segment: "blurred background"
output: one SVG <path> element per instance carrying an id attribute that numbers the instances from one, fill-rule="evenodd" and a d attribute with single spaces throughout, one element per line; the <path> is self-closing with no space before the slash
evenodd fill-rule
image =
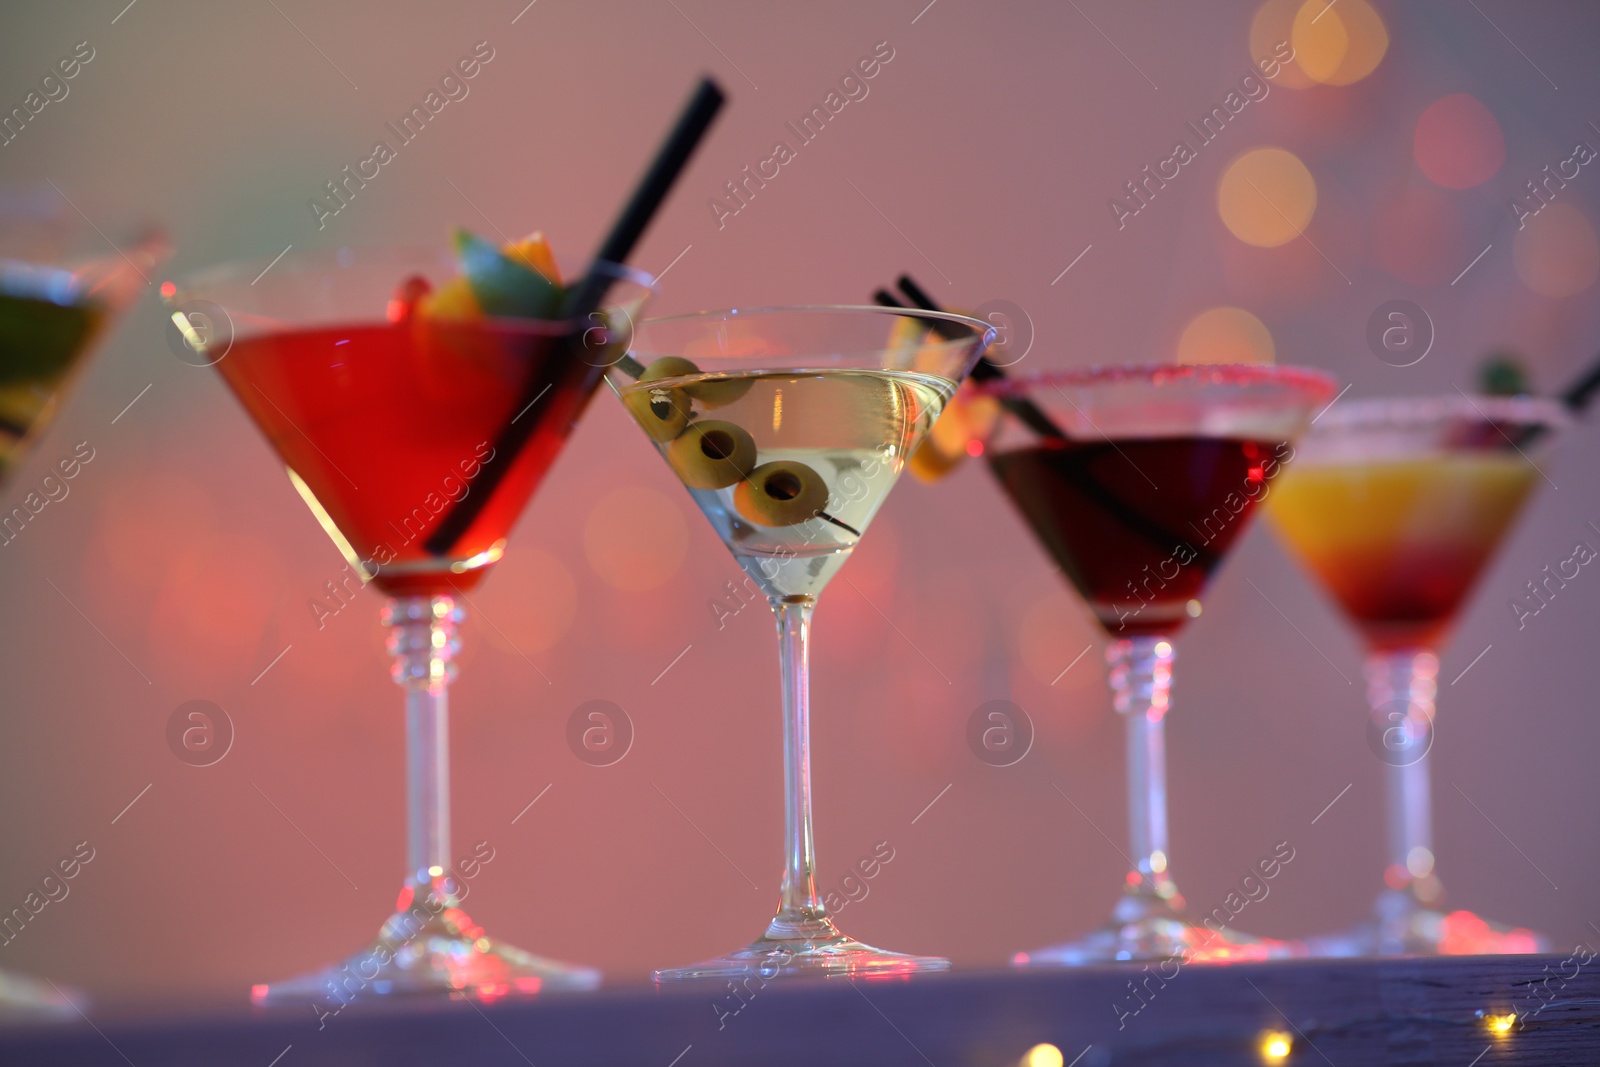
<path id="1" fill-rule="evenodd" d="M 634 258 L 664 278 L 656 312 L 757 303 L 858 302 L 905 270 L 955 308 L 1010 300 L 1025 370 L 1109 361 L 1265 357 L 1327 369 L 1362 396 L 1470 391 L 1491 348 L 1520 352 L 1537 390 L 1556 392 L 1596 355 L 1600 168 L 1574 160 L 1600 143 L 1599 9 L 1586 3 L 1180 2 L 768 4 L 702 0 L 203 4 L 189 0 L 10 5 L 0 37 L 0 111 L 10 111 L 81 41 L 95 57 L 0 153 L 0 181 L 51 182 L 103 230 L 146 218 L 166 224 L 178 248 L 169 276 L 215 262 L 342 245 L 443 242 L 457 223 L 487 234 L 544 229 L 568 263 L 587 258 L 698 73 L 719 78 L 731 103 Z M 19 499 L 81 440 L 96 451 L 70 489 L 0 551 L 5 723 L 0 742 L 0 912 L 16 907 L 81 840 L 96 850 L 70 889 L 0 951 L 0 964 L 108 994 L 245 988 L 352 952 L 389 913 L 404 865 L 401 692 L 389 681 L 374 591 L 328 616 L 342 561 L 216 375 L 173 356 L 153 286 L 103 345 L 86 380 L 6 494 Z M 512 944 L 601 967 L 618 983 L 746 943 L 770 917 L 780 869 L 778 680 L 771 618 L 760 605 L 727 616 L 736 567 L 614 399 L 601 392 L 475 601 L 454 698 L 454 852 L 488 841 L 496 857 L 473 882 L 472 915 Z M 825 891 L 883 841 L 895 854 L 840 922 L 865 941 L 985 967 L 1100 923 L 1124 874 L 1124 752 L 1091 620 L 976 462 L 937 485 L 905 479 L 817 613 L 814 650 L 816 821 Z M 1309 935 L 1365 919 L 1381 883 L 1383 765 L 1368 748 L 1356 637 L 1261 524 L 1244 538 L 1181 642 L 1170 741 L 1173 871 L 1192 905 L 1209 910 L 1280 840 L 1297 856 L 1239 925 L 1262 935 Z M 1581 540 L 1600 548 L 1599 425 L 1554 443 L 1542 485 L 1444 650 L 1434 772 L 1439 868 L 1452 904 L 1551 933 L 1559 949 L 1595 935 L 1599 814 L 1590 797 L 1600 578 L 1579 577 L 1521 629 L 1509 601 Z M 493 51 L 477 78 L 334 217 L 309 206 L 482 41 Z M 1026 708 L 1038 734 L 1029 756 L 1007 769 L 982 764 L 966 746 L 968 716 L 992 698 Z M 567 748 L 567 718 L 590 699 L 619 704 L 636 732 L 625 759 L 595 768 Z M 195 768 L 168 749 L 168 718 L 191 699 L 222 705 L 235 733 L 225 759 Z M 1431 347 L 1411 366 L 1368 345 L 1368 319 L 1388 300 L 1412 300 L 1431 321 Z M 876 49 L 893 57 L 808 145 L 788 131 Z M 782 139 L 798 154 L 732 215 L 726 186 Z M 1174 178 L 1130 194 L 1182 141 L 1196 150 Z M 1271 79 L 1240 83 L 1283 40 L 1297 56 Z M 1282 217 L 1265 216 L 1236 195 L 1241 180 L 1271 192 Z M 1207 145 L 1190 129 L 1217 107 L 1232 117 Z"/>

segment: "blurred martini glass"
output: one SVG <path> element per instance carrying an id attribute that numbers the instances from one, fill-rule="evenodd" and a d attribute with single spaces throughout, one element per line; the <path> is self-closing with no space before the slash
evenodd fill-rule
<path id="1" fill-rule="evenodd" d="M 1292 367 L 1206 366 L 1116 366 L 1034 375 L 986 383 L 980 391 L 997 399 L 1008 413 L 986 449 L 992 471 L 1037 538 L 1080 593 L 1111 640 L 1106 652 L 1114 706 L 1126 721 L 1130 844 L 1124 890 L 1110 922 L 1078 940 L 1016 955 L 1017 965 L 1072 965 L 1134 959 L 1235 960 L 1290 955 L 1289 945 L 1244 935 L 1209 917 L 1191 917 L 1169 871 L 1164 726 L 1170 705 L 1175 635 L 1198 610 L 1204 587 L 1248 524 L 1315 408 L 1333 395 L 1332 381 L 1320 373 Z"/>
<path id="2" fill-rule="evenodd" d="M 1504 538 L 1541 475 L 1528 453 L 1567 419 L 1559 403 L 1526 398 L 1460 396 L 1346 401 L 1325 412 L 1302 441 L 1294 468 L 1283 480 L 1268 511 L 1285 543 L 1334 598 L 1367 644 L 1368 738 L 1388 768 L 1388 859 L 1377 919 L 1352 931 L 1307 942 L 1312 951 L 1325 955 L 1482 954 L 1542 951 L 1543 939 L 1528 930 L 1491 923 L 1467 911 L 1444 912 L 1433 848 L 1427 753 L 1431 746 L 1439 661 L 1436 652 L 1487 562 Z"/>
<path id="3" fill-rule="evenodd" d="M 0 185 L 0 486 L 9 481 L 49 424 L 69 387 L 77 380 L 95 343 L 116 316 L 124 312 L 143 290 L 170 250 L 162 236 L 151 233 L 120 249 L 92 229 L 54 189 Z M 74 1013 L 72 1005 L 56 985 L 0 971 L 0 1014 Z M 30 514 L 18 507 L 23 524 Z"/>
<path id="4" fill-rule="evenodd" d="M 573 333 L 568 322 L 508 317 L 430 318 L 411 301 L 428 282 L 434 292 L 461 292 L 455 257 L 442 251 L 341 251 L 290 256 L 262 275 L 265 262 L 225 266 L 198 276 L 165 294 L 182 331 L 217 370 L 278 455 L 298 493 L 357 572 L 389 598 L 382 620 L 390 628 L 391 676 L 406 691 L 408 859 L 398 904 L 373 943 L 342 963 L 294 979 L 253 987 L 255 1000 L 321 1002 L 327 1012 L 368 994 L 457 993 L 483 997 L 596 987 L 599 972 L 548 960 L 487 937 L 460 907 L 466 892 L 450 848 L 447 687 L 455 676 L 460 604 L 500 557 L 509 531 L 550 466 L 614 355 L 595 329 L 583 335 L 598 351 L 574 353 L 563 340 Z M 503 429 L 517 419 L 533 420 L 532 433 L 491 491 L 479 482 Z M 481 491 L 491 494 L 467 527 L 442 551 L 425 547 L 453 505 Z M 616 310 L 631 319 L 649 295 L 650 280 L 623 267 L 608 266 Z M 206 315 L 204 336 L 194 327 Z"/>
<path id="5" fill-rule="evenodd" d="M 808 640 L 810 616 L 818 595 L 849 557 L 906 463 L 995 332 L 982 322 L 957 316 L 850 307 L 799 307 L 720 311 L 647 321 L 638 327 L 629 356 L 609 373 L 625 407 L 656 446 L 744 571 L 766 595 L 778 622 L 784 710 L 785 867 L 777 912 L 761 937 L 747 947 L 701 963 L 655 972 L 656 981 L 747 976 L 904 974 L 949 968 L 948 960 L 885 951 L 856 941 L 836 928 L 816 890 L 810 772 Z M 926 323 L 943 323 L 940 333 L 930 335 Z"/>

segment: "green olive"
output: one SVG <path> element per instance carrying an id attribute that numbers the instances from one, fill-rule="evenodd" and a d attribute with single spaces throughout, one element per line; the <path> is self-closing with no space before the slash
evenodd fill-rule
<path id="1" fill-rule="evenodd" d="M 691 375 L 700 373 L 699 368 L 691 361 L 682 357 L 669 356 L 656 359 L 645 368 L 639 379 L 642 382 L 664 378 Z"/>
<path id="2" fill-rule="evenodd" d="M 797 525 L 817 516 L 828 502 L 828 489 L 820 475 L 807 465 L 792 460 L 780 460 L 766 463 L 754 469 L 735 489 L 734 498 L 735 507 L 743 518 L 758 526 L 777 527 Z"/>
<path id="3" fill-rule="evenodd" d="M 690 416 L 690 400 L 681 391 L 667 388 L 634 388 L 623 397 L 624 404 L 640 426 L 655 442 L 668 442 L 677 437 L 688 423 Z"/>
<path id="4" fill-rule="evenodd" d="M 685 386 L 685 391 L 708 409 L 723 407 L 740 399 L 751 389 L 755 382 L 755 377 L 736 377 L 718 379 L 704 380 Z"/>
<path id="5" fill-rule="evenodd" d="M 690 424 L 668 447 L 667 459 L 687 487 L 708 490 L 724 488 L 739 482 L 756 467 L 757 449 L 752 436 L 736 423 L 714 420 L 702 420 Z"/>

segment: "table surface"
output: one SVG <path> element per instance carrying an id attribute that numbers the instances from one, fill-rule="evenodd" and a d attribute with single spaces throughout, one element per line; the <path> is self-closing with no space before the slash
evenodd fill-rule
<path id="1" fill-rule="evenodd" d="M 1054 1043 L 1075 1067 L 1145 1064 L 1257 1064 L 1262 1031 L 1282 1030 L 1294 1040 L 1287 1063 L 1364 1067 L 1371 1064 L 1570 1065 L 1600 1063 L 1600 964 L 1583 965 L 1556 955 L 1195 965 L 1165 970 L 1134 965 L 1043 971 L 964 972 L 893 980 L 751 980 L 737 998 L 724 982 L 656 989 L 637 987 L 482 1004 L 466 1001 L 356 1001 L 334 1016 L 312 1006 L 259 1009 L 240 1003 L 101 1004 L 77 1019 L 0 1028 L 0 1064 L 164 1067 L 472 1064 L 486 1067 L 626 1065 L 633 1067 L 824 1063 L 952 1067 L 1011 1067 L 1035 1043 Z M 1520 1014 L 1510 1032 L 1492 1036 L 1479 1012 Z"/>

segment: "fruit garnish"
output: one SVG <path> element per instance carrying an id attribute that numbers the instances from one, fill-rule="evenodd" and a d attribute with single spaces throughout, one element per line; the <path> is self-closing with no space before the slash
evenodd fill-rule
<path id="1" fill-rule="evenodd" d="M 980 393 L 969 380 L 959 388 L 920 446 L 910 455 L 907 466 L 911 473 L 922 481 L 933 482 L 945 477 L 967 457 L 982 454 L 984 442 L 993 431 L 1001 412 L 1000 404 L 994 397 Z"/>
<path id="2" fill-rule="evenodd" d="M 679 390 L 668 388 L 649 388 L 629 391 L 623 399 L 624 404 L 647 435 L 655 442 L 668 442 L 674 440 L 687 426 L 691 412 L 690 399 Z"/>
<path id="3" fill-rule="evenodd" d="M 821 476 L 809 466 L 792 460 L 777 460 L 757 466 L 734 490 L 734 504 L 740 515 L 757 526 L 778 527 L 797 525 L 822 514 L 828 499 L 828 489 Z"/>
<path id="4" fill-rule="evenodd" d="M 757 466 L 757 447 L 753 438 L 745 429 L 731 422 L 716 420 L 701 420 L 689 424 L 670 444 L 667 451 L 668 461 L 685 485 L 691 488 L 711 490 L 723 488 L 738 483 Z"/>
<path id="5" fill-rule="evenodd" d="M 528 258 L 510 254 L 464 230 L 457 229 L 454 239 L 463 274 L 445 283 L 419 305 L 422 315 L 437 318 L 511 317 L 529 319 L 551 319 L 560 314 L 565 297 L 564 289 L 529 262 L 538 263 L 536 247 L 543 246 L 543 255 L 548 257 L 548 250 L 541 237 L 535 245 L 533 236 L 514 246 L 529 253 Z"/>
<path id="6" fill-rule="evenodd" d="M 929 331 L 922 321 L 910 315 L 895 315 L 891 331 L 886 347 L 891 351 L 909 351 L 920 347 Z"/>
<path id="7" fill-rule="evenodd" d="M 648 365 L 640 376 L 639 381 L 650 381 L 664 378 L 684 376 L 699 373 L 699 367 L 689 359 L 676 356 L 667 356 L 656 359 Z"/>
<path id="8" fill-rule="evenodd" d="M 552 284 L 559 287 L 564 284 L 546 236 L 542 231 L 536 231 L 519 240 L 510 242 L 501 247 L 501 251 L 508 257 L 528 265 L 539 273 Z"/>
<path id="9" fill-rule="evenodd" d="M 469 279 L 463 275 L 452 278 L 424 299 L 419 308 L 420 313 L 430 318 L 453 319 L 481 319 L 484 313 L 474 293 Z"/>
<path id="10" fill-rule="evenodd" d="M 690 383 L 680 387 L 690 398 L 700 401 L 705 408 L 712 409 L 733 403 L 748 393 L 754 383 L 754 377 L 720 379 L 716 378 Z M 699 366 L 689 359 L 677 356 L 667 356 L 653 361 L 642 373 L 639 380 L 644 381 L 662 378 L 695 375 L 701 373 Z"/>
<path id="11" fill-rule="evenodd" d="M 728 405 L 738 400 L 748 393 L 756 380 L 751 377 L 716 379 L 703 380 L 686 386 L 685 391 L 693 398 L 700 401 L 708 410 Z"/>
<path id="12" fill-rule="evenodd" d="M 1479 374 L 1480 387 L 1485 394 L 1495 396 L 1512 396 L 1531 393 L 1529 380 L 1520 357 L 1514 352 L 1507 350 L 1498 350 L 1491 353 L 1482 364 Z"/>
<path id="13" fill-rule="evenodd" d="M 397 289 L 387 305 L 386 314 L 389 321 L 393 323 L 407 322 L 417 311 L 420 304 L 429 294 L 431 289 L 430 283 L 419 275 L 412 275 L 405 279 Z"/>

